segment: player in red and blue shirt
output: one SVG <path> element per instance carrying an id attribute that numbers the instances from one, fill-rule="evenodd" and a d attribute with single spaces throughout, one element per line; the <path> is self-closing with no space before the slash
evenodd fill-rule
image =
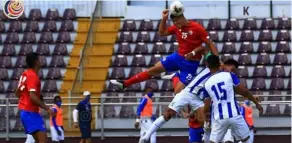
<path id="1" fill-rule="evenodd" d="M 17 90 L 16 89 L 16 94 L 19 99 L 18 107 L 20 111 L 21 109 L 20 115 L 22 123 L 25 129 L 25 133 L 28 134 L 32 135 L 36 141 L 36 142 L 41 143 L 45 143 L 46 141 L 46 131 L 44 122 L 39 112 L 39 109 L 42 108 L 46 110 L 50 115 L 54 115 L 53 111 L 47 106 L 42 102 L 42 97 L 40 93 L 41 89 L 41 84 L 40 80 L 38 76 L 38 71 L 40 70 L 41 66 L 38 57 L 37 53 L 29 53 L 26 57 L 26 61 L 28 69 L 23 72 L 20 78 Z"/>
<path id="2" fill-rule="evenodd" d="M 164 72 L 171 72 L 178 71 L 180 72 L 179 77 L 179 81 L 174 90 L 175 93 L 177 93 L 183 89 L 192 79 L 195 75 L 200 61 L 205 49 L 202 47 L 202 43 L 206 43 L 206 46 L 211 50 L 213 54 L 218 55 L 218 51 L 212 42 L 208 38 L 208 34 L 202 25 L 196 22 L 187 20 L 183 14 L 178 16 L 170 15 L 171 20 L 175 24 L 167 28 L 166 25 L 169 13 L 168 10 L 164 10 L 162 14 L 162 19 L 159 26 L 159 32 L 160 36 L 176 35 L 177 40 L 179 45 L 178 51 L 168 56 L 157 63 L 154 66 L 143 72 L 139 73 L 124 81 L 114 80 L 109 81 L 115 85 L 119 86 L 120 89 L 124 89 L 130 85 L 150 79 L 152 76 L 157 75 Z"/>

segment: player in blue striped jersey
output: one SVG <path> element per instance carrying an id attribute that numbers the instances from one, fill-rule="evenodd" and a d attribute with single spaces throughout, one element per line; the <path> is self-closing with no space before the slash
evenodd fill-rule
<path id="1" fill-rule="evenodd" d="M 256 107 L 261 113 L 263 110 L 262 106 L 258 103 L 256 99 L 250 91 L 244 87 L 244 85 L 240 82 L 238 78 L 234 73 L 226 72 L 220 70 L 220 61 L 218 56 L 212 55 L 207 58 L 207 67 L 209 68 L 212 75 L 206 80 L 205 85 L 203 89 L 204 95 L 206 95 L 204 110 L 206 114 L 210 112 L 210 104 L 212 100 L 212 126 L 210 139 L 211 143 L 216 143 L 222 140 L 229 127 L 232 131 L 236 139 L 241 141 L 245 143 L 249 140 L 249 129 L 242 116 L 239 111 L 238 105 L 235 97 L 235 93 L 242 95 L 255 103 Z"/>

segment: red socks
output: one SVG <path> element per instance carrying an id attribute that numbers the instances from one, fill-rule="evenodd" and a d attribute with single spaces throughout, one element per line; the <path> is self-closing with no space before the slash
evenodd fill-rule
<path id="1" fill-rule="evenodd" d="M 133 76 L 129 79 L 124 82 L 124 85 L 127 87 L 133 84 L 137 83 L 142 82 L 151 78 L 151 75 L 146 71 L 139 73 Z"/>
<path id="2" fill-rule="evenodd" d="M 180 81 L 178 76 L 174 76 L 172 79 L 173 87 L 175 88 L 178 82 Z"/>

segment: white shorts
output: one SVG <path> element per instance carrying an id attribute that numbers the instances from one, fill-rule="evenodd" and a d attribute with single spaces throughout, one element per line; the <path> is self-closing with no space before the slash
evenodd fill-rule
<path id="1" fill-rule="evenodd" d="M 228 129 L 223 139 L 223 142 L 231 141 L 234 142 L 233 134 L 231 130 L 232 129 Z"/>
<path id="2" fill-rule="evenodd" d="M 228 129 L 230 129 L 232 130 L 232 134 L 236 137 L 236 139 L 242 140 L 248 137 L 250 132 L 248 127 L 245 121 L 241 115 L 239 115 L 232 118 L 220 120 L 214 120 L 212 123 L 212 127 L 211 131 L 210 140 L 214 142 L 218 142 L 223 140 L 226 133 Z"/>
<path id="3" fill-rule="evenodd" d="M 204 142 L 205 143 L 210 143 L 210 136 L 211 132 L 209 131 L 204 131 L 204 134 L 202 139 Z"/>
<path id="4" fill-rule="evenodd" d="M 52 141 L 58 141 L 56 142 L 64 140 L 64 132 L 62 128 L 60 127 L 57 128 L 61 131 L 61 133 L 60 137 L 55 129 L 56 128 L 52 126 L 50 127 L 51 133 Z"/>
<path id="5" fill-rule="evenodd" d="M 182 90 L 180 93 L 176 94 L 174 98 L 171 102 L 168 107 L 173 110 L 177 112 L 178 113 L 180 113 L 181 109 L 185 107 L 186 105 L 190 105 L 193 111 L 197 110 L 199 108 L 204 106 L 204 104 L 202 100 L 200 98 L 193 94 L 189 92 Z"/>
<path id="6" fill-rule="evenodd" d="M 32 135 L 27 134 L 27 138 L 25 142 L 26 143 L 35 143 L 35 141 Z"/>

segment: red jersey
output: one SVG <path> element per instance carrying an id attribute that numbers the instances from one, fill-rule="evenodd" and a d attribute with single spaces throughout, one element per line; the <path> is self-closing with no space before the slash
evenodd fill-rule
<path id="1" fill-rule="evenodd" d="M 204 28 L 204 27 L 199 24 L 199 23 L 192 21 L 190 21 L 188 25 L 189 26 L 185 26 L 180 29 L 173 25 L 167 28 L 168 33 L 171 34 L 175 34 L 179 45 L 179 47 L 178 51 L 179 55 L 184 56 L 189 53 L 191 52 L 198 47 L 202 45 L 202 43 L 206 41 L 208 38 L 208 34 Z M 201 53 L 197 53 L 194 58 L 194 59 L 198 60 L 202 60 L 201 59 L 203 52 Z"/>
<path id="2" fill-rule="evenodd" d="M 192 128 L 200 128 L 201 126 L 198 121 L 195 120 L 195 117 L 191 118 L 190 116 L 189 121 L 189 127 Z"/>
<path id="3" fill-rule="evenodd" d="M 18 89 L 20 93 L 18 108 L 25 111 L 35 112 L 39 112 L 39 106 L 34 104 L 30 99 L 29 91 L 35 91 L 38 98 L 40 98 L 40 93 L 41 83 L 37 74 L 34 70 L 30 69 L 29 69 L 25 71 L 24 71 L 21 76 L 19 80 Z"/>

